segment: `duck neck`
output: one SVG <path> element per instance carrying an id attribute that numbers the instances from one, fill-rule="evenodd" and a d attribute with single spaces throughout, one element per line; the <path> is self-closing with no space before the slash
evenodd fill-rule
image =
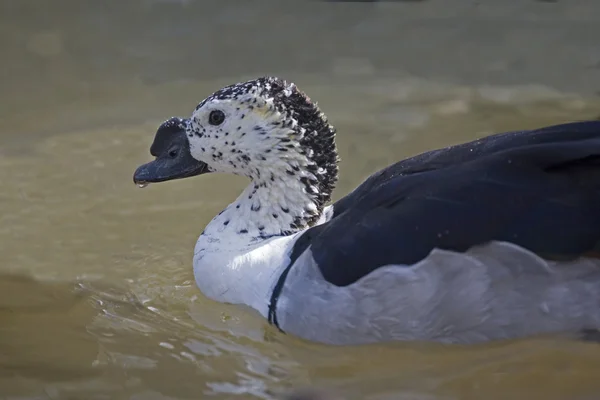
<path id="1" fill-rule="evenodd" d="M 282 176 L 272 174 L 263 179 L 254 179 L 238 198 L 214 218 L 207 226 L 201 237 L 206 237 L 206 241 L 220 248 L 244 247 L 259 243 L 264 240 L 276 236 L 288 236 L 308 228 L 318 221 L 323 211 L 312 194 L 308 192 L 307 187 L 302 181 L 286 175 Z"/>
<path id="2" fill-rule="evenodd" d="M 237 199 L 211 221 L 197 241 L 194 254 L 194 273 L 197 285 L 205 296 L 217 301 L 236 304 L 245 304 L 254 308 L 266 317 L 271 294 L 275 285 L 281 274 L 290 261 L 289 255 L 298 234 L 308 227 L 309 222 L 319 218 L 323 212 L 296 181 L 274 177 L 273 181 L 269 176 L 269 183 L 253 181 Z"/>

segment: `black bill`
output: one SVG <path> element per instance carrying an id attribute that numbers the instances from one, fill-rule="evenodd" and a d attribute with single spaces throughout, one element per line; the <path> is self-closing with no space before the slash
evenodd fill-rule
<path id="1" fill-rule="evenodd" d="M 150 149 L 151 155 L 156 156 L 155 160 L 140 166 L 136 169 L 133 179 L 135 183 L 142 187 L 150 183 L 160 182 L 199 175 L 210 172 L 207 164 L 192 157 L 188 139 L 185 129 L 185 121 L 179 118 L 171 118 L 162 124 L 158 129 Z"/>

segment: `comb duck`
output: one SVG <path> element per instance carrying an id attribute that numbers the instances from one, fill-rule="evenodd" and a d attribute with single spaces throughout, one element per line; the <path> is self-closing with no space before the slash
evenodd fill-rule
<path id="1" fill-rule="evenodd" d="M 315 103 L 293 84 L 274 77 L 265 77 L 224 87 L 199 103 L 189 118 L 170 118 L 159 127 L 149 152 L 156 158 L 135 171 L 134 180 L 139 186 L 215 172 L 238 174 L 249 178 L 250 185 L 206 226 L 195 246 L 192 265 L 196 282 L 202 293 L 213 300 L 250 306 L 283 331 L 311 341 L 342 345 L 392 341 L 433 341 L 449 343 L 473 343 L 543 334 L 583 332 L 600 328 L 600 121 L 574 122 L 532 130 L 503 133 L 415 156 L 395 163 L 376 173 L 343 198 L 329 205 L 338 174 L 335 130 Z"/>

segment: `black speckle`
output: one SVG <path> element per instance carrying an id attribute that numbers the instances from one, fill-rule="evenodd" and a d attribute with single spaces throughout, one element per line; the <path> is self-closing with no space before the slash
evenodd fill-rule
<path id="1" fill-rule="evenodd" d="M 224 221 L 223 225 L 226 226 L 228 225 L 230 221 L 228 220 L 226 221 Z"/>
<path id="2" fill-rule="evenodd" d="M 286 143 L 286 142 L 290 142 L 292 140 L 288 138 L 281 138 L 280 141 Z"/>
<path id="3" fill-rule="evenodd" d="M 295 171 L 299 171 L 300 169 L 298 166 L 294 165 L 292 165 L 292 169 Z"/>
<path id="4" fill-rule="evenodd" d="M 214 99 L 233 99 L 243 94 L 258 93 L 273 99 L 273 103 L 265 106 L 271 110 L 281 112 L 287 120 L 276 122 L 269 122 L 269 126 L 291 126 L 298 124 L 291 129 L 303 128 L 308 134 L 296 140 L 292 139 L 294 150 L 303 153 L 310 158 L 310 162 L 306 169 L 311 172 L 323 169 L 324 173 L 318 174 L 314 180 L 310 180 L 312 186 L 316 188 L 313 199 L 317 208 L 315 215 L 302 221 L 302 226 L 310 225 L 316 221 L 326 203 L 330 201 L 332 191 L 338 178 L 337 153 L 335 142 L 335 128 L 330 125 L 315 103 L 302 92 L 294 88 L 290 88 L 284 81 L 274 77 L 265 77 L 242 83 L 228 86 L 217 91 L 199 104 L 198 109 L 208 102 Z M 245 103 L 262 104 L 255 96 Z M 282 153 L 288 151 L 287 147 L 282 144 L 277 150 Z M 199 129 L 206 131 L 199 123 Z M 268 134 L 260 136 L 266 138 Z M 242 131 L 240 126 L 237 131 Z"/>
<path id="5" fill-rule="evenodd" d="M 237 129 L 238 131 L 241 130 L 241 126 L 238 126 Z"/>
<path id="6" fill-rule="evenodd" d="M 273 215 L 272 213 L 273 218 L 278 218 L 278 214 L 273 213 Z"/>
<path id="7" fill-rule="evenodd" d="M 274 182 L 275 180 L 274 174 L 271 174 L 270 179 L 270 180 Z"/>
<path id="8" fill-rule="evenodd" d="M 201 151 L 204 152 L 205 152 L 205 148 L 203 147 L 201 147 Z"/>
<path id="9" fill-rule="evenodd" d="M 248 233 L 248 230 L 247 229 L 243 229 L 238 232 L 240 234 L 244 234 Z"/>
<path id="10" fill-rule="evenodd" d="M 266 228 L 263 226 L 259 226 L 258 229 L 260 231 L 262 231 Z"/>
<path id="11" fill-rule="evenodd" d="M 240 204 L 237 204 L 236 207 L 236 209 L 239 209 L 240 208 Z"/>
<path id="12" fill-rule="evenodd" d="M 241 135 L 241 137 L 245 136 L 246 134 L 246 132 L 243 132 Z"/>
<path id="13" fill-rule="evenodd" d="M 265 153 L 270 153 L 271 151 L 271 149 L 267 149 L 266 148 Z"/>
<path id="14" fill-rule="evenodd" d="M 245 114 L 241 114 L 240 118 L 243 119 L 245 118 Z"/>
<path id="15" fill-rule="evenodd" d="M 234 147 L 231 151 L 231 153 L 235 153 L 236 151 L 236 150 Z"/>
<path id="16" fill-rule="evenodd" d="M 236 146 L 234 145 L 236 144 L 234 140 L 231 144 L 232 146 Z"/>
<path id="17" fill-rule="evenodd" d="M 242 155 L 241 157 L 244 161 L 249 162 L 251 161 L 251 158 L 247 155 L 243 154 L 245 155 Z"/>
<path id="18" fill-rule="evenodd" d="M 261 209 L 261 205 L 259 204 L 253 204 L 251 207 L 251 211 L 255 211 L 255 212 L 260 210 Z"/>
<path id="19" fill-rule="evenodd" d="M 294 176 L 295 174 L 295 172 L 288 170 L 286 170 L 286 173 L 291 176 Z"/>
<path id="20" fill-rule="evenodd" d="M 259 158 L 263 161 L 266 161 L 266 158 L 264 156 L 260 155 L 259 154 Z"/>
<path id="21" fill-rule="evenodd" d="M 228 141 L 225 141 L 225 145 L 228 145 L 229 144 Z"/>
<path id="22" fill-rule="evenodd" d="M 229 132 L 225 132 L 225 136 L 228 136 L 229 134 Z"/>
<path id="23" fill-rule="evenodd" d="M 290 210 L 288 209 L 290 208 L 282 207 L 281 208 L 284 213 L 289 213 Z"/>

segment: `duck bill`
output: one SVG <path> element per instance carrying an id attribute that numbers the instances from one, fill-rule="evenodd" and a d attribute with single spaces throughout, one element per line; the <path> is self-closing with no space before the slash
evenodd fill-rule
<path id="1" fill-rule="evenodd" d="M 155 160 L 138 167 L 134 173 L 133 179 L 134 183 L 142 187 L 150 183 L 161 182 L 195 176 L 211 172 L 207 164 L 194 158 L 191 154 L 189 142 L 185 130 L 185 121 L 178 118 L 172 118 L 161 125 L 156 134 L 150 150 L 151 155 L 155 156 Z"/>
<path id="2" fill-rule="evenodd" d="M 133 179 L 135 184 L 142 186 L 152 183 L 162 182 L 172 180 L 185 178 L 204 174 L 208 172 L 208 164 L 194 159 L 190 156 L 191 160 L 187 160 L 182 162 L 174 162 L 169 159 L 164 159 L 158 158 L 155 160 L 140 166 L 135 171 Z"/>

